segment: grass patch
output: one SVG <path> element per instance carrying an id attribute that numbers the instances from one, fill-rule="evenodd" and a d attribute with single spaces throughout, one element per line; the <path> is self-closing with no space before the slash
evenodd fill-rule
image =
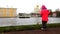
<path id="1" fill-rule="evenodd" d="M 20 30 L 18 31 L 27 30 L 36 29 L 40 29 L 42 25 L 41 24 L 39 25 L 26 25 L 16 26 L 12 26 L 0 27 L 0 32 L 4 32 L 15 31 Z M 55 23 L 53 24 L 47 24 L 48 29 L 49 28 L 53 28 L 60 27 L 60 23 Z"/>

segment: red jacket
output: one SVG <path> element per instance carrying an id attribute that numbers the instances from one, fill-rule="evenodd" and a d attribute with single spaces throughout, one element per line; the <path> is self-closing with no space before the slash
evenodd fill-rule
<path id="1" fill-rule="evenodd" d="M 44 5 L 43 4 L 42 9 L 40 13 L 40 14 L 42 17 L 42 21 L 48 21 L 48 17 L 50 12 L 48 11 Z"/>

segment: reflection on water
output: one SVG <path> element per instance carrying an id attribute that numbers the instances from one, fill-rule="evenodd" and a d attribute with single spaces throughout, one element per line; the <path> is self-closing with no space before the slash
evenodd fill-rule
<path id="1" fill-rule="evenodd" d="M 41 25 L 41 17 L 39 18 L 0 18 L 0 26 L 10 26 L 13 25 L 11 26 L 18 25 L 27 25 L 36 24 L 38 21 Z M 48 23 L 60 23 L 60 18 L 51 18 L 50 16 Z"/>

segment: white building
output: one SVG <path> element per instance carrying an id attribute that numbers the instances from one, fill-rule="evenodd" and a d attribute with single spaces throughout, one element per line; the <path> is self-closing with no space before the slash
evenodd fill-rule
<path id="1" fill-rule="evenodd" d="M 38 17 L 40 16 L 40 10 L 39 5 L 35 5 L 37 6 L 35 7 L 33 12 L 31 14 L 33 15 L 31 16 Z"/>

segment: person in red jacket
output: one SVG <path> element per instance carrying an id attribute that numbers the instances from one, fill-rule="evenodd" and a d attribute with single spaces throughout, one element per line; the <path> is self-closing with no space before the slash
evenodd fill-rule
<path id="1" fill-rule="evenodd" d="M 50 10 L 46 10 L 48 9 L 44 6 L 46 5 L 42 5 L 41 9 L 40 14 L 42 17 L 42 28 L 40 29 L 44 30 L 48 29 L 47 28 L 48 17 L 50 12 L 48 11 Z"/>

